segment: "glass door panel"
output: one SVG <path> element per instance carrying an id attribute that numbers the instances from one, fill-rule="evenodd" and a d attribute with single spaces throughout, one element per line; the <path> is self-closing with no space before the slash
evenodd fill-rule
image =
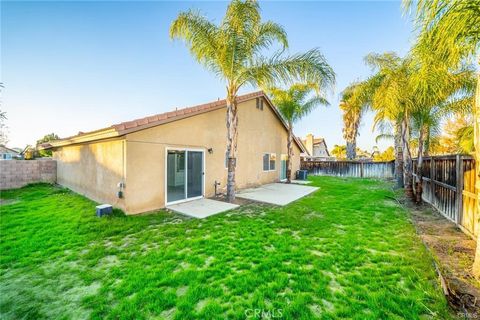
<path id="1" fill-rule="evenodd" d="M 185 172 L 185 151 L 168 150 L 167 157 L 167 202 L 171 202 L 186 199 Z"/>
<path id="2" fill-rule="evenodd" d="M 197 197 L 203 195 L 203 152 L 199 151 L 188 151 L 187 154 L 187 198 Z"/>
<path id="3" fill-rule="evenodd" d="M 283 180 L 287 178 L 286 176 L 286 172 L 287 168 L 286 163 L 287 156 L 285 155 L 281 155 L 281 163 L 280 176 L 280 180 Z"/>

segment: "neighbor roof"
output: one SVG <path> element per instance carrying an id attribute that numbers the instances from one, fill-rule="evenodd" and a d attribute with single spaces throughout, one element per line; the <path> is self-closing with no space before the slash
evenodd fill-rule
<path id="1" fill-rule="evenodd" d="M 4 145 L 1 145 L 0 143 L 0 152 L 5 153 L 3 152 L 7 152 L 5 151 L 16 154 L 20 154 L 19 153 L 18 151 L 11 148 L 9 148 Z"/>
<path id="2" fill-rule="evenodd" d="M 112 126 L 84 133 L 82 132 L 77 135 L 62 139 L 49 142 L 50 143 L 40 145 L 41 148 L 46 149 L 74 144 L 87 142 L 122 136 L 134 132 L 146 129 L 175 121 L 194 116 L 226 107 L 226 100 L 222 99 L 208 103 L 180 109 L 175 109 L 175 111 L 167 112 L 134 120 L 112 125 Z M 288 128 L 286 123 L 276 107 L 273 104 L 266 94 L 262 91 L 258 91 L 253 93 L 237 96 L 237 102 L 239 103 L 258 98 L 263 97 L 274 112 L 287 131 Z M 305 148 L 302 143 L 297 137 L 293 138 L 301 150 L 305 153 Z"/>
<path id="3" fill-rule="evenodd" d="M 313 141 L 313 145 L 317 145 L 323 143 L 325 146 L 326 151 L 328 156 L 330 156 L 326 142 L 324 138 L 318 137 L 320 138 L 314 138 Z M 301 139 L 300 141 L 305 145 L 306 143 L 306 139 Z M 309 154 L 308 150 L 306 153 Z M 307 149 L 305 147 L 303 148 Z"/>
<path id="4" fill-rule="evenodd" d="M 314 138 L 313 141 L 314 146 L 316 144 L 324 143 L 324 141 L 325 143 L 324 138 Z M 306 139 L 302 139 L 301 141 L 305 144 L 306 143 Z"/>

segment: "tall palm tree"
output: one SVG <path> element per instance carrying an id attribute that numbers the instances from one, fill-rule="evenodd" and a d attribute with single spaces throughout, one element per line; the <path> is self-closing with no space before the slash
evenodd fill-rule
<path id="1" fill-rule="evenodd" d="M 320 89 L 317 84 L 293 84 L 288 89 L 274 88 L 267 89 L 267 91 L 272 97 L 274 103 L 286 121 L 288 126 L 288 133 L 287 148 L 288 152 L 287 163 L 287 183 L 291 183 L 292 164 L 291 160 L 293 157 L 293 124 L 310 113 L 313 109 L 320 105 L 329 105 L 328 101 L 322 96 L 320 94 Z M 310 95 L 314 92 L 318 93 L 313 96 Z"/>
<path id="2" fill-rule="evenodd" d="M 451 113 L 460 111 L 461 108 L 465 108 L 465 101 L 473 105 L 473 93 L 475 84 L 474 71 L 470 66 L 463 66 L 460 70 L 453 71 L 446 67 L 442 61 L 418 59 L 414 65 L 415 71 L 409 79 L 413 104 L 411 117 L 418 139 L 416 189 L 416 202 L 421 204 L 422 188 L 423 157 L 428 145 L 430 136 L 438 132 L 441 120 L 447 115 Z"/>
<path id="3" fill-rule="evenodd" d="M 427 0 L 403 0 L 404 7 L 407 12 L 413 8 L 416 23 L 420 28 L 419 44 L 416 46 L 425 46 L 433 48 L 432 52 L 434 52 L 447 64 L 451 66 L 457 65 L 462 61 L 473 57 L 477 54 L 477 61 L 480 65 L 479 46 L 480 48 L 480 1 L 440 0 L 435 1 Z M 480 101 L 480 74 L 477 72 L 477 84 L 475 97 L 474 118 L 474 133 L 476 166 L 477 211 L 480 211 Z M 476 277 L 480 278 L 480 232 L 477 241 L 477 248 L 473 271 Z"/>
<path id="4" fill-rule="evenodd" d="M 391 51 L 383 54 L 371 53 L 365 57 L 365 63 L 374 71 L 373 75 L 363 82 L 359 90 L 358 96 L 362 97 L 363 103 L 368 105 L 372 109 L 375 114 L 374 123 L 374 128 L 379 128 L 383 137 L 392 135 L 384 133 L 393 130 L 395 154 L 395 174 L 398 187 L 404 187 L 408 196 L 413 197 L 413 179 L 412 162 L 409 141 L 410 143 L 410 124 L 409 113 L 410 103 L 408 83 L 408 79 L 410 75 L 409 67 L 410 61 L 408 58 L 403 59 Z"/>
<path id="5" fill-rule="evenodd" d="M 249 1 L 233 0 L 228 6 L 224 17 L 218 25 L 210 21 L 198 12 L 192 10 L 180 13 L 170 26 L 170 38 L 175 39 L 182 39 L 189 48 L 192 55 L 197 61 L 224 81 L 226 86 L 227 120 L 226 118 L 228 163 L 227 196 L 229 201 L 233 201 L 235 197 L 235 174 L 237 147 L 238 125 L 237 93 L 244 85 L 263 86 L 267 87 L 274 86 L 276 82 L 295 83 L 293 82 L 315 83 L 322 87 L 333 84 L 335 80 L 335 74 L 321 53 L 316 48 L 305 53 L 288 56 L 284 56 L 283 52 L 288 46 L 287 34 L 281 26 L 271 21 L 262 22 L 258 1 Z M 280 51 L 269 57 L 262 55 L 275 44 L 280 44 Z"/>
<path id="6" fill-rule="evenodd" d="M 343 130 L 343 136 L 346 142 L 346 155 L 348 160 L 352 160 L 356 158 L 356 141 L 362 117 L 366 108 L 360 99 L 358 99 L 358 92 L 361 84 L 357 82 L 349 85 L 341 94 L 340 109 L 342 110 L 343 116 L 342 116 L 344 125 Z"/>

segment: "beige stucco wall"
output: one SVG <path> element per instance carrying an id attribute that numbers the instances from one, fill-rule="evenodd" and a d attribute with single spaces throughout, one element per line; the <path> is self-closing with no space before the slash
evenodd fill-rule
<path id="1" fill-rule="evenodd" d="M 126 210 L 125 200 L 117 198 L 117 194 L 118 189 L 117 184 L 125 179 L 125 149 L 126 145 L 123 139 L 62 147 L 54 151 L 53 156 L 57 161 L 57 183 L 67 187 L 76 192 L 86 196 L 95 201 L 102 203 L 109 203 L 119 208 Z"/>
<path id="2" fill-rule="evenodd" d="M 166 148 L 193 148 L 205 150 L 205 197 L 214 196 L 214 180 L 221 182 L 220 191 L 225 191 L 227 172 L 225 165 L 226 137 L 225 117 L 227 112 L 225 108 L 133 133 L 126 135 L 127 150 L 126 209 L 128 213 L 138 213 L 157 209 L 165 206 L 165 176 Z M 239 104 L 239 126 L 236 183 L 237 189 L 273 182 L 279 180 L 281 163 L 281 154 L 287 154 L 287 131 L 272 110 L 264 103 L 263 111 L 256 108 L 256 103 L 254 99 Z M 262 158 L 264 153 L 276 153 L 277 158 L 275 171 L 264 172 Z M 294 146 L 293 172 L 300 168 L 299 148 Z M 207 148 L 213 148 L 213 153 L 208 153 Z"/>
<path id="3" fill-rule="evenodd" d="M 109 203 L 131 214 L 155 210 L 165 206 L 165 178 L 166 148 L 189 148 L 200 149 L 205 152 L 205 197 L 214 196 L 214 181 L 220 181 L 219 191 L 225 192 L 227 171 L 225 167 L 226 135 L 225 119 L 226 109 L 224 108 L 129 134 L 120 139 L 61 147 L 54 151 L 54 157 L 58 162 L 57 182 L 100 203 Z M 264 102 L 264 110 L 256 109 L 256 101 L 254 99 L 239 104 L 239 127 L 236 183 L 237 189 L 278 181 L 280 176 L 281 154 L 287 154 L 287 131 L 272 110 Z M 276 153 L 276 171 L 263 172 L 263 153 Z M 294 144 L 293 173 L 300 167 L 299 147 Z M 117 183 L 125 182 L 124 198 L 119 200 L 116 194 L 118 190 Z M 214 152 L 208 153 L 207 148 L 212 148 Z"/>

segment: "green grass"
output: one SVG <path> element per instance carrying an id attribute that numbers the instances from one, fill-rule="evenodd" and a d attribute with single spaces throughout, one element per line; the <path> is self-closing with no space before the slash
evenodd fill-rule
<path id="1" fill-rule="evenodd" d="M 393 193 L 388 183 L 374 180 L 345 179 L 324 177 L 313 179 L 313 184 L 321 187 L 319 191 L 283 208 L 256 204 L 201 220 L 188 219 L 162 211 L 149 215 L 125 217 L 119 211 L 111 218 L 97 218 L 93 215 L 94 203 L 70 191 L 47 185 L 33 185 L 21 189 L 2 192 L 1 199 L 11 199 L 1 206 L 0 309 L 2 319 L 79 318 L 142 319 L 151 318 L 184 319 L 255 319 L 254 308 L 281 319 L 406 319 L 443 319 L 451 317 L 437 281 L 431 260 L 409 221 L 407 212 L 392 200 Z"/>

